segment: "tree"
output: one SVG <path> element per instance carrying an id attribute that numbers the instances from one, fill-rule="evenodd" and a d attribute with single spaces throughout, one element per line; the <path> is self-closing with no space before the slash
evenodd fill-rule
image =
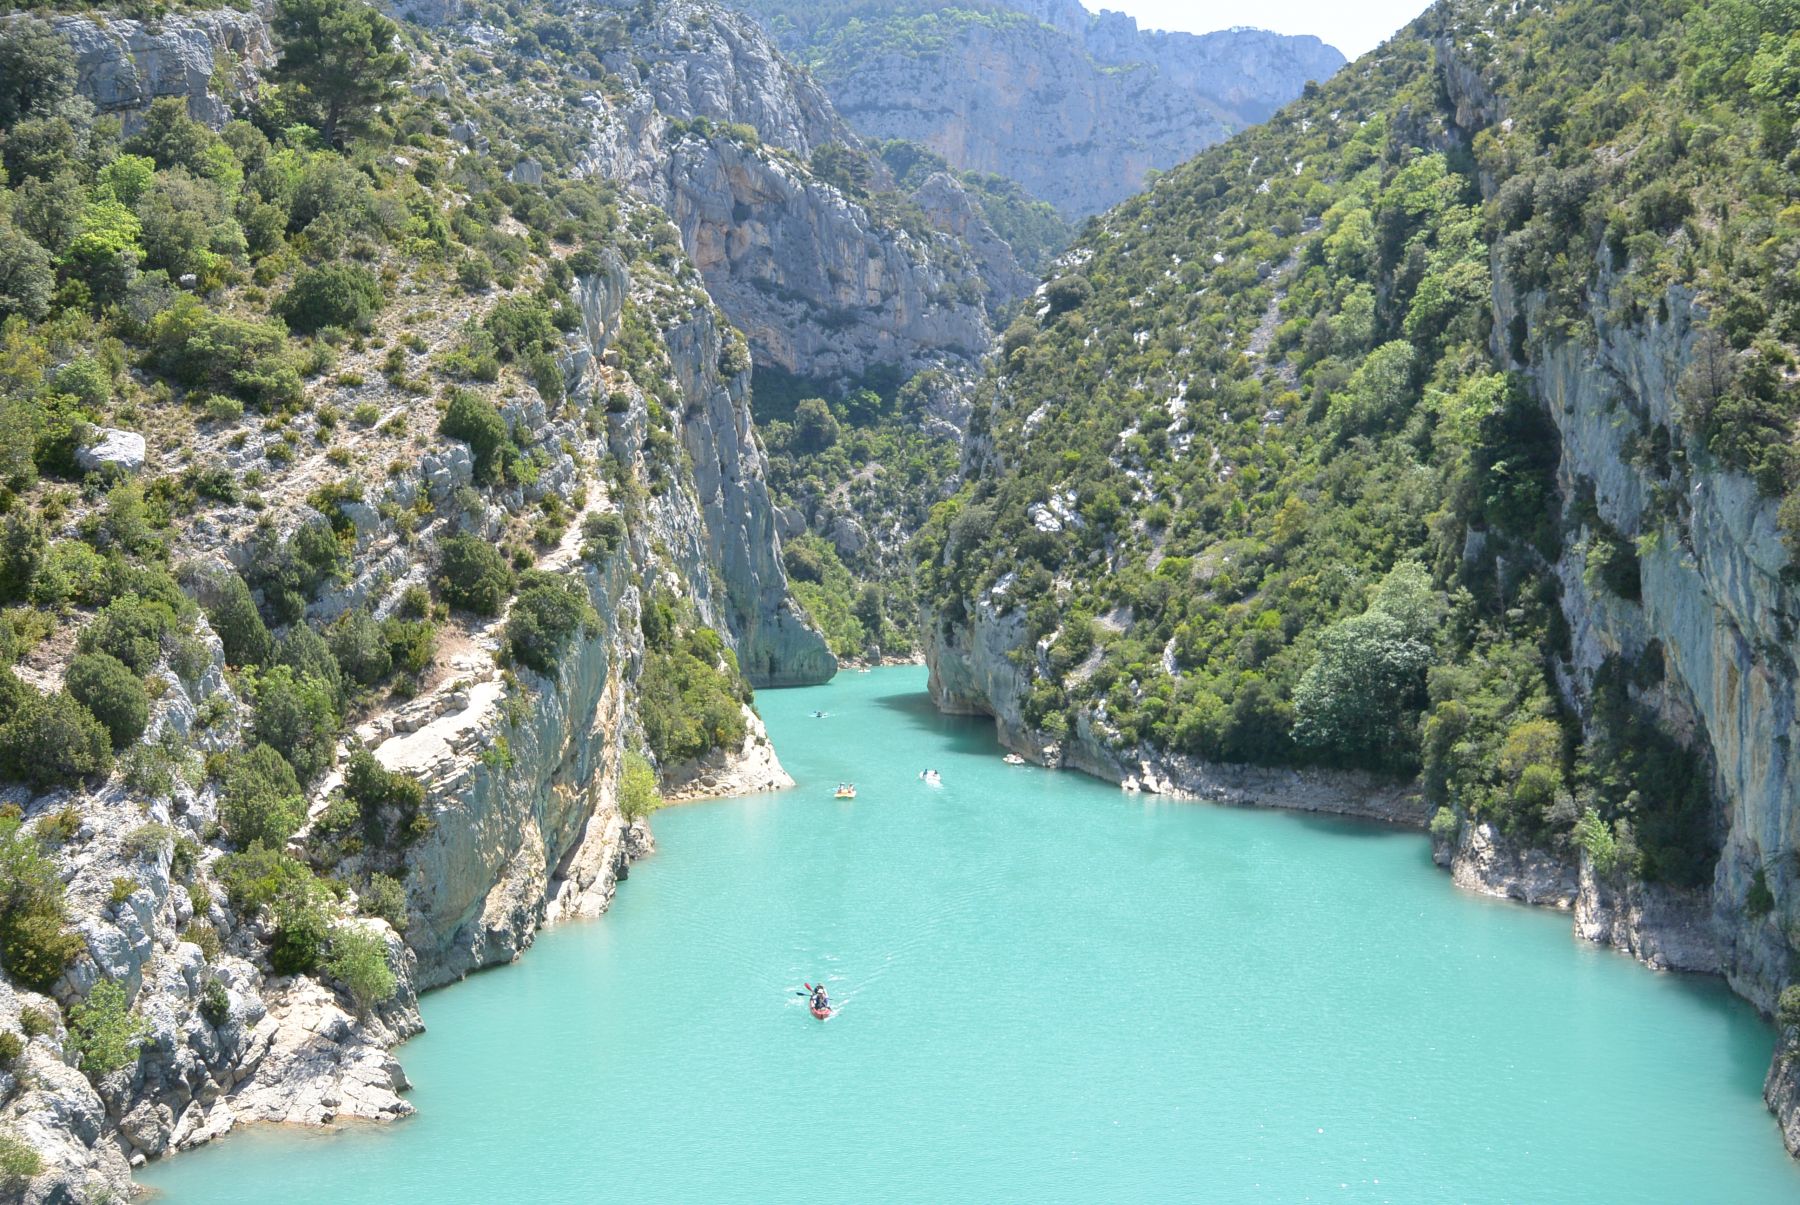
<path id="1" fill-rule="evenodd" d="M 219 812 L 220 825 L 232 842 L 245 850 L 258 843 L 279 851 L 304 820 L 307 812 L 301 786 L 291 766 L 272 746 L 259 743 L 247 752 L 233 756 L 227 768 Z"/>
<path id="2" fill-rule="evenodd" d="M 0 25 L 0 128 L 9 127 L 29 114 L 46 112 L 73 93 L 77 77 L 73 53 L 68 43 L 46 22 L 34 16 Z"/>
<path id="3" fill-rule="evenodd" d="M 504 465 L 503 451 L 511 438 L 506 422 L 494 405 L 479 395 L 465 389 L 453 389 L 450 394 L 449 405 L 439 427 L 440 434 L 468 443 L 474 458 L 474 476 L 477 481 L 486 482 L 494 480 Z"/>
<path id="4" fill-rule="evenodd" d="M 406 56 L 394 49 L 396 25 L 359 0 L 278 0 L 273 28 L 281 55 L 270 77 L 283 88 L 290 105 L 318 127 L 327 145 L 340 146 L 342 136 L 364 127 L 377 108 L 397 94 L 392 81 L 405 72 Z"/>
<path id="5" fill-rule="evenodd" d="M 98 1077 L 133 1064 L 150 1033 L 150 1025 L 145 1019 L 130 1010 L 123 987 L 113 980 L 103 980 L 93 988 L 86 1001 L 71 1008 L 68 1045 L 77 1056 L 80 1069 L 91 1077 Z"/>
<path id="6" fill-rule="evenodd" d="M 6 220 L 0 218 L 0 320 L 16 313 L 30 320 L 42 318 L 47 312 L 55 281 L 49 253 L 33 239 Z"/>
<path id="7" fill-rule="evenodd" d="M 24 598 L 44 558 L 48 543 L 44 523 L 33 508 L 16 506 L 0 525 L 0 603 L 11 602 Z"/>
<path id="8" fill-rule="evenodd" d="M 338 722 L 335 699 L 329 685 L 310 675 L 296 675 L 289 666 L 276 666 L 265 671 L 257 685 L 254 730 L 257 739 L 269 745 L 284 756 L 302 782 L 309 781 L 331 765 Z"/>
<path id="9" fill-rule="evenodd" d="M 840 435 L 839 425 L 824 399 L 808 398 L 798 403 L 795 412 L 795 441 L 800 450 L 810 452 L 823 452 L 836 444 Z"/>
<path id="10" fill-rule="evenodd" d="M 628 753 L 625 758 L 620 785 L 620 812 L 627 821 L 634 821 L 642 818 L 662 805 L 663 801 L 658 789 L 655 771 L 646 759 L 635 753 Z"/>
<path id="11" fill-rule="evenodd" d="M 331 263 L 302 270 L 274 308 L 294 330 L 310 333 L 326 326 L 363 329 L 385 304 L 380 283 L 365 267 L 345 263 Z"/>
<path id="12" fill-rule="evenodd" d="M 267 663 L 274 654 L 274 641 L 257 609 L 247 585 L 237 573 L 220 573 L 209 585 L 216 598 L 207 611 L 209 621 L 220 637 L 226 662 L 234 666 L 257 666 Z"/>
<path id="13" fill-rule="evenodd" d="M 64 690 L 46 696 L 26 686 L 10 716 L 0 723 L 0 774 L 41 789 L 73 783 L 87 777 L 108 774 L 112 767 L 112 743 L 107 731 L 96 717 Z"/>
<path id="14" fill-rule="evenodd" d="M 106 652 L 78 654 L 72 661 L 65 677 L 65 684 L 70 694 L 93 714 L 109 732 L 114 748 L 123 748 L 136 742 L 143 733 L 149 714 L 149 699 L 141 679 L 119 660 Z"/>
<path id="15" fill-rule="evenodd" d="M 568 641 L 577 630 L 593 619 L 593 611 L 583 591 L 571 581 L 544 572 L 531 572 L 522 579 L 520 592 L 506 623 L 508 646 L 514 659 L 541 672 L 551 672 Z"/>
<path id="16" fill-rule="evenodd" d="M 49 991 L 72 959 L 86 947 L 80 934 L 67 928 L 63 886 L 56 864 L 45 855 L 37 833 L 24 828 L 17 817 L 0 818 L 0 969 L 17 982 L 38 991 Z"/>
<path id="17" fill-rule="evenodd" d="M 371 1007 L 392 998 L 398 982 L 389 964 L 387 944 L 379 933 L 361 924 L 350 923 L 337 926 L 332 932 L 330 954 L 325 965 L 327 972 L 347 988 L 360 1015 L 366 1015 Z"/>
<path id="18" fill-rule="evenodd" d="M 493 616 L 499 613 L 512 589 L 512 572 L 499 550 L 481 540 L 471 536 L 456 535 L 444 539 L 441 544 L 441 590 L 446 601 L 453 607 L 467 610 L 479 615 Z"/>

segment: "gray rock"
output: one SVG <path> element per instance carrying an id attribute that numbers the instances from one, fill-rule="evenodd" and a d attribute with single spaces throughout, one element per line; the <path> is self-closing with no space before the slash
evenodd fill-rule
<path id="1" fill-rule="evenodd" d="M 79 90 L 103 113 L 120 113 L 129 132 L 155 98 L 174 96 L 186 98 L 191 116 L 217 128 L 231 118 L 230 102 L 256 82 L 258 72 L 275 61 L 267 22 L 259 13 L 221 9 L 162 17 L 153 23 L 115 17 L 102 20 L 77 16 L 54 17 L 55 31 L 69 42 L 75 55 Z M 215 72 L 222 63 L 232 90 L 223 96 L 212 92 Z"/>
<path id="2" fill-rule="evenodd" d="M 95 428 L 95 441 L 76 450 L 77 465 L 85 471 L 112 471 L 126 473 L 136 473 L 144 467 L 147 451 L 145 438 L 139 433 L 110 428 Z"/>

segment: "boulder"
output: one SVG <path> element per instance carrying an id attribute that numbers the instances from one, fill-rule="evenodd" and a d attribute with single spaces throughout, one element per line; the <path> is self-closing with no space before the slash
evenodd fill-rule
<path id="1" fill-rule="evenodd" d="M 135 474 L 144 467 L 147 449 L 145 438 L 137 433 L 113 428 L 96 428 L 93 442 L 77 450 L 76 459 L 78 466 L 86 471 L 110 471 Z"/>

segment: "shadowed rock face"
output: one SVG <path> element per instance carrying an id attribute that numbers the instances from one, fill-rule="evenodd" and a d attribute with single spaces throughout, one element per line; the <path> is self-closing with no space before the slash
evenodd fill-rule
<path id="1" fill-rule="evenodd" d="M 1100 212 L 1140 189 L 1148 170 L 1169 168 L 1235 131 L 1269 116 L 1311 80 L 1325 79 L 1345 63 L 1341 54 L 1315 37 L 1290 37 L 1257 30 L 1233 30 L 1201 35 L 1139 30 L 1133 18 L 1113 11 L 1094 16 L 1074 0 L 1008 0 L 1009 12 L 939 17 L 942 38 L 909 39 L 899 47 L 848 57 L 829 29 L 816 30 L 817 46 L 796 34 L 783 47 L 812 64 L 845 120 L 872 139 L 900 138 L 925 144 L 958 169 L 1007 175 L 1072 220 Z M 773 16 L 783 5 L 750 0 L 745 7 Z"/>
<path id="2" fill-rule="evenodd" d="M 101 113 L 121 114 L 128 130 L 154 99 L 173 96 L 186 98 L 191 116 L 217 128 L 229 119 L 228 97 L 221 95 L 217 83 L 235 89 L 252 79 L 256 71 L 271 64 L 275 57 L 266 22 L 259 14 L 224 9 L 167 17 L 153 24 L 117 18 L 101 22 L 73 15 L 53 18 L 54 30 L 69 43 L 75 55 L 79 90 L 90 98 Z"/>
<path id="3" fill-rule="evenodd" d="M 984 299 L 1006 300 L 1018 292 L 1017 269 L 992 254 L 967 253 L 962 238 L 936 230 L 908 232 L 877 213 L 870 203 L 816 177 L 807 165 L 814 151 L 829 145 L 861 147 L 819 86 L 787 62 L 750 18 L 707 4 L 679 0 L 658 10 L 656 21 L 634 29 L 631 48 L 607 54 L 605 64 L 628 82 L 625 96 L 589 96 L 590 131 L 581 170 L 619 180 L 669 214 L 711 294 L 732 323 L 745 332 L 759 361 L 807 377 L 850 381 L 883 366 L 912 371 L 982 356 L 992 336 Z M 983 280 L 982 267 L 1000 263 L 995 277 Z"/>

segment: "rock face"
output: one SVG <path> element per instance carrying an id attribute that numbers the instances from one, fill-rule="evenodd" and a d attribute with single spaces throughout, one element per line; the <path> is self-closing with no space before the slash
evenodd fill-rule
<path id="1" fill-rule="evenodd" d="M 814 31 L 815 45 L 795 36 L 784 47 L 811 63 L 847 122 L 876 139 L 900 138 L 924 144 L 958 168 L 1008 176 L 1073 220 L 1099 212 L 1140 189 L 1148 170 L 1171 167 L 1238 129 L 1264 119 L 1312 79 L 1325 79 L 1345 63 L 1342 55 L 1317 39 L 1238 29 L 1203 35 L 1140 31 L 1131 17 L 1111 11 L 1093 17 L 1075 0 L 1008 0 L 1012 12 L 975 13 L 948 6 L 934 16 L 934 36 L 848 38 L 836 29 Z M 746 7 L 772 18 L 787 6 L 751 0 Z"/>
<path id="2" fill-rule="evenodd" d="M 731 322 L 746 333 L 759 360 L 805 376 L 850 381 L 878 367 L 897 367 L 908 374 L 943 362 L 971 360 L 985 352 L 991 333 L 983 299 L 989 292 L 956 239 L 928 229 L 911 233 L 881 216 L 867 196 L 854 195 L 816 176 L 807 165 L 815 149 L 859 145 L 820 89 L 788 64 L 750 19 L 707 4 L 679 0 L 658 8 L 655 21 L 634 30 L 631 47 L 605 55 L 605 64 L 628 81 L 624 97 L 595 94 L 584 99 L 591 122 L 580 170 L 619 180 L 669 214 L 708 288 Z"/>
<path id="3" fill-rule="evenodd" d="M 275 57 L 267 23 L 259 13 L 222 9 L 164 17 L 153 23 L 121 18 L 100 20 L 77 16 L 57 16 L 52 21 L 57 33 L 70 43 L 76 58 L 78 86 L 100 112 L 120 114 L 129 130 L 134 118 L 159 97 L 185 97 L 192 116 L 217 128 L 231 117 L 229 103 L 233 96 L 254 81 L 257 71 L 271 64 Z"/>
<path id="4" fill-rule="evenodd" d="M 145 437 L 135 432 L 100 427 L 94 433 L 94 441 L 76 450 L 76 460 L 79 467 L 87 471 L 108 471 L 122 473 L 136 473 L 144 467 L 147 447 Z"/>
<path id="5" fill-rule="evenodd" d="M 993 716 L 1001 744 L 1040 765 L 1081 771 L 1124 788 L 1230 804 L 1264 806 L 1355 816 L 1423 828 L 1430 813 L 1415 786 L 1360 773 L 1228 765 L 1168 752 L 1146 745 L 1124 751 L 1086 715 L 1069 735 L 1061 739 L 1035 730 L 1022 717 L 1028 682 L 1015 657 L 1047 658 L 1048 645 L 1032 648 L 1027 641 L 1025 607 L 1004 601 L 1004 578 L 995 595 L 979 602 L 967 623 L 945 625 L 929 613 L 922 620 L 931 694 L 939 709 L 951 714 Z"/>

